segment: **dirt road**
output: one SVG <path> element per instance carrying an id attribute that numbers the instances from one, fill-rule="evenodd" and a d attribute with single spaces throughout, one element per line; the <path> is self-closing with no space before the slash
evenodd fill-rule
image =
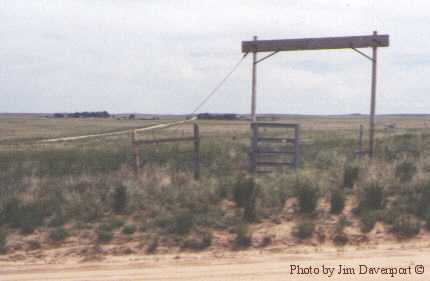
<path id="1" fill-rule="evenodd" d="M 191 281 L 204 280 L 212 281 L 249 280 L 269 281 L 278 280 L 416 280 L 430 281 L 430 248 L 416 248 L 412 249 L 386 249 L 335 251 L 317 251 L 312 253 L 294 254 L 276 253 L 251 251 L 220 256 L 213 254 L 187 254 L 179 256 L 133 256 L 109 258 L 102 262 L 92 263 L 66 262 L 59 264 L 35 264 L 0 262 L 0 281 L 47 281 L 51 280 L 96 281 L 181 280 Z M 339 265 L 343 268 L 339 274 Z"/>

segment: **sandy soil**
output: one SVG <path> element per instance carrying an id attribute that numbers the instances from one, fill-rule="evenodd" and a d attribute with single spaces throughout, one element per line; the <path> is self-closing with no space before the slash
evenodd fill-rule
<path id="1" fill-rule="evenodd" d="M 49 264 L 22 262 L 10 262 L 0 261 L 0 281 L 35 281 L 62 280 L 85 281 L 89 280 L 106 281 L 151 280 L 215 280 L 219 281 L 238 280 L 349 280 L 430 280 L 430 245 L 421 244 L 387 245 L 369 248 L 362 248 L 351 247 L 340 250 L 332 248 L 315 248 L 305 251 L 299 250 L 291 250 L 287 253 L 275 249 L 260 251 L 253 250 L 240 252 L 207 252 L 199 254 L 191 253 L 176 255 L 161 255 L 151 256 L 135 255 L 116 257 L 107 257 L 103 261 L 91 262 L 80 262 L 76 260 L 53 261 Z M 392 278 L 390 274 L 360 274 L 360 264 L 369 267 L 394 267 L 406 274 L 396 275 Z M 318 268 L 321 272 L 309 274 L 298 274 L 290 268 L 295 265 L 304 268 Z M 338 274 L 339 265 L 350 267 L 354 269 L 354 274 Z M 322 265 L 326 268 L 333 267 L 334 271 L 332 276 L 327 272 L 322 274 Z M 420 264 L 424 266 L 424 274 L 417 274 L 416 270 L 421 270 Z"/>

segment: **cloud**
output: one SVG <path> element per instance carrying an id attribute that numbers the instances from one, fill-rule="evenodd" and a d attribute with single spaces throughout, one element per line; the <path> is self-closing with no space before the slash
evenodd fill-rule
<path id="1" fill-rule="evenodd" d="M 430 102 L 427 92 L 430 82 L 427 78 L 430 73 L 430 40 L 427 34 L 430 24 L 427 12 L 430 7 L 428 1 L 387 1 L 356 0 L 336 1 L 310 0 L 231 1 L 103 0 L 85 1 L 81 0 L 45 1 L 0 0 L 0 16 L 2 20 L 0 27 L 0 86 L 0 112 L 45 112 L 105 109 L 114 112 L 189 113 L 223 77 L 240 57 L 240 42 L 258 34 L 260 39 L 370 34 L 374 30 L 390 34 L 391 47 L 380 49 L 379 54 L 377 111 L 381 113 L 404 112 L 422 112 Z M 351 50 L 280 53 L 258 66 L 258 112 L 301 113 L 341 113 L 356 112 L 367 113 L 370 93 L 370 62 Z M 207 104 L 202 111 L 249 112 L 251 77 L 249 56 L 233 76 Z"/>

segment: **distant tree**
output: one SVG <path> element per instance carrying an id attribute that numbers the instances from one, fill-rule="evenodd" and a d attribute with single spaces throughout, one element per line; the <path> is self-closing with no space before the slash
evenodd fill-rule
<path id="1" fill-rule="evenodd" d="M 135 114 L 130 114 L 128 117 L 129 120 L 135 120 Z"/>

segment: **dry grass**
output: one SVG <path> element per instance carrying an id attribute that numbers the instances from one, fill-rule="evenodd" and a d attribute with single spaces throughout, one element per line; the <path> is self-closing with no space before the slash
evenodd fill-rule
<path id="1" fill-rule="evenodd" d="M 358 164 L 359 174 L 345 190 L 346 206 L 336 214 L 330 213 L 330 195 L 333 189 L 344 189 L 346 164 L 351 164 L 356 146 L 358 124 L 366 122 L 362 117 L 296 117 L 281 121 L 296 122 L 302 124 L 302 166 L 299 173 L 274 174 L 257 178 L 253 208 L 239 203 L 235 190 L 247 169 L 249 138 L 249 123 L 242 121 L 199 121 L 202 137 L 202 180 L 198 183 L 191 178 L 191 145 L 145 145 L 140 152 L 145 165 L 137 177 L 132 173 L 130 140 L 127 135 L 54 144 L 36 144 L 30 141 L 40 138 L 99 132 L 149 125 L 149 121 L 32 118 L 28 117 L 0 118 L 1 129 L 5 134 L 0 145 L 1 183 L 0 220 L 9 234 L 9 252 L 15 242 L 26 237 L 33 231 L 45 237 L 49 236 L 49 227 L 64 227 L 70 235 L 65 241 L 85 240 L 90 244 L 97 243 L 100 232 L 115 243 L 122 244 L 126 241 L 148 244 L 154 236 L 159 236 L 158 246 L 166 251 L 176 249 L 203 231 L 213 234 L 211 248 L 229 248 L 234 241 L 234 226 L 250 223 L 244 217 L 247 209 L 255 210 L 255 216 L 248 227 L 251 246 L 261 245 L 258 241 L 268 236 L 275 245 L 282 245 L 287 241 L 295 241 L 293 228 L 304 220 L 315 224 L 315 233 L 310 233 L 301 243 L 332 243 L 336 236 L 336 223 L 342 216 L 352 223 L 341 230 L 350 243 L 360 241 L 382 241 L 388 238 L 395 240 L 399 225 L 387 220 L 399 213 L 409 215 L 421 223 L 428 204 L 419 198 L 427 199 L 430 167 L 430 133 L 426 127 L 427 117 L 384 117 L 379 119 L 377 149 L 377 159 L 371 163 L 364 160 Z M 371 215 L 357 207 L 368 206 L 368 186 L 381 185 L 382 201 Z M 176 135 L 190 135 L 192 126 L 184 125 L 165 130 L 142 134 L 140 138 L 152 138 Z M 123 224 L 139 229 L 138 233 L 124 235 L 120 229 L 106 229 L 116 212 Z M 360 224 L 369 217 L 376 222 L 376 227 L 382 222 L 384 236 L 380 237 L 370 228 L 367 234 L 360 233 Z M 121 199 L 121 212 L 115 209 L 115 190 L 122 186 L 127 189 L 127 196 Z M 406 167 L 403 174 L 414 172 L 406 183 L 395 175 L 399 167 Z M 383 124 L 397 123 L 397 129 L 389 131 L 383 130 Z M 14 216 L 4 219 L 5 205 L 12 209 Z M 29 221 L 38 222 L 26 231 L 19 230 Z M 416 170 L 402 164 L 405 160 L 416 163 Z M 317 195 L 304 191 L 308 188 L 318 189 Z M 42 242 L 42 249 L 49 247 L 49 239 Z M 419 210 L 414 208 L 414 202 L 419 202 Z M 310 209 L 302 210 L 310 202 Z M 21 140 L 26 140 L 25 144 L 18 144 Z M 32 220 L 31 214 L 38 217 Z"/>

